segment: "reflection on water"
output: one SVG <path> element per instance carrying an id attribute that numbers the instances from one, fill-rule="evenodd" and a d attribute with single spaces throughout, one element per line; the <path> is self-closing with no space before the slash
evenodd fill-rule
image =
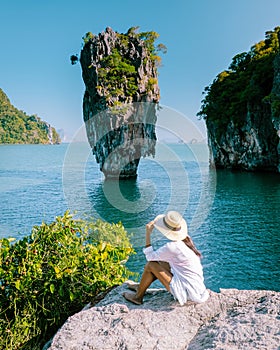
<path id="1" fill-rule="evenodd" d="M 161 191 L 160 188 L 155 188 L 155 184 L 146 179 L 140 179 L 139 177 L 136 179 L 126 180 L 121 182 L 112 180 L 105 180 L 97 185 L 89 188 L 89 196 L 91 203 L 94 212 L 98 214 L 100 218 L 108 222 L 122 222 L 125 228 L 131 233 L 133 233 L 133 246 L 143 246 L 145 237 L 144 235 L 146 223 L 156 216 L 161 210 L 159 203 L 163 202 L 163 198 L 166 194 Z M 166 180 L 164 181 L 168 183 L 168 177 L 165 173 Z"/>
<path id="2" fill-rule="evenodd" d="M 280 290 L 280 223 L 279 219 L 280 199 L 280 176 L 276 174 L 259 173 L 242 173 L 223 171 L 216 172 L 209 170 L 204 145 L 159 145 L 156 158 L 141 159 L 136 179 L 119 182 L 104 180 L 87 144 L 77 144 L 70 145 L 48 146 L 13 145 L 0 147 L 0 190 L 1 194 L 0 215 L 0 236 L 14 236 L 18 238 L 29 233 L 33 225 L 52 221 L 56 215 L 61 215 L 68 208 L 72 212 L 77 211 L 77 215 L 98 218 L 111 222 L 122 222 L 125 228 L 133 234 L 132 242 L 138 254 L 132 256 L 127 265 L 133 270 L 141 272 L 146 261 L 141 250 L 145 243 L 145 224 L 157 215 L 171 209 L 176 209 L 182 212 L 187 220 L 190 234 L 203 254 L 203 262 L 207 287 L 216 290 L 221 288 L 264 289 Z M 158 245 L 162 244 L 162 236 L 156 232 L 151 236 Z"/>
<path id="3" fill-rule="evenodd" d="M 142 216 L 147 217 L 147 210 L 143 204 L 146 203 L 138 203 L 143 201 L 143 197 L 147 190 L 145 184 L 141 183 L 141 189 L 137 178 L 120 182 L 112 180 L 106 180 L 89 190 L 89 192 L 91 203 L 96 212 L 100 213 L 105 221 L 112 222 L 116 222 L 121 221 L 128 228 L 140 226 Z"/>
<path id="4" fill-rule="evenodd" d="M 203 226 L 204 235 L 200 245 L 204 252 L 204 261 L 208 284 L 226 288 L 236 287 L 246 289 L 251 288 L 280 290 L 280 274 L 279 270 L 280 256 L 280 219 L 279 215 L 280 203 L 280 178 L 277 174 L 243 173 L 224 171 L 217 171 L 217 186 L 214 204 L 207 220 Z"/>
<path id="5" fill-rule="evenodd" d="M 221 288 L 262 289 L 280 290 L 280 274 L 279 270 L 280 254 L 280 226 L 279 217 L 280 195 L 280 177 L 276 174 L 242 173 L 226 171 L 221 171 L 217 173 L 210 171 L 205 163 L 198 164 L 192 160 L 186 159 L 179 164 L 169 160 L 164 162 L 158 162 L 154 160 L 142 160 L 138 178 L 132 181 L 116 182 L 104 182 L 90 186 L 90 192 L 91 204 L 97 213 L 102 213 L 103 218 L 108 222 L 122 221 L 127 230 L 134 233 L 132 241 L 138 253 L 130 258 L 128 265 L 132 270 L 141 272 L 146 261 L 141 250 L 145 243 L 145 224 L 160 213 L 165 212 L 171 201 L 174 208 L 183 208 L 183 213 L 189 224 L 191 235 L 204 256 L 203 261 L 206 283 L 209 288 L 217 291 Z M 155 232 L 152 237 L 159 245 L 163 243 L 162 236 Z M 213 202 L 213 192 L 215 197 Z"/>

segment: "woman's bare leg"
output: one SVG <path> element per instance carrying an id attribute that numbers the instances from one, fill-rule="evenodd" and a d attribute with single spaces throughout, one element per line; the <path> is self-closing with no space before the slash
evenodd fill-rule
<path id="1" fill-rule="evenodd" d="M 139 286 L 136 293 L 124 293 L 123 296 L 128 300 L 136 304 L 142 304 L 144 295 L 147 289 L 151 284 L 151 283 L 157 279 L 161 282 L 168 291 L 170 291 L 170 283 L 172 278 L 172 274 L 170 271 L 170 267 L 168 263 L 162 262 L 151 261 L 146 264 Z"/>
<path id="2" fill-rule="evenodd" d="M 128 283 L 128 285 L 127 283 L 128 289 L 132 290 L 136 292 L 137 292 L 140 284 L 138 283 L 131 283 L 133 284 Z M 161 261 L 159 261 L 157 262 L 165 268 L 165 269 L 171 273 L 171 269 L 169 263 Z M 154 281 L 155 280 L 158 278 L 154 277 Z"/>

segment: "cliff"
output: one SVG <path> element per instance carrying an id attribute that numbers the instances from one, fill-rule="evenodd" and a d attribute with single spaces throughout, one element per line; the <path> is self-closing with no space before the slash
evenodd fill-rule
<path id="1" fill-rule="evenodd" d="M 274 75 L 272 91 L 271 96 L 271 103 L 272 121 L 274 129 L 274 130 L 278 131 L 277 132 L 278 139 L 276 136 L 277 151 L 278 161 L 278 172 L 280 172 L 280 49 L 274 60 Z M 279 48 L 280 48 L 280 32 L 278 32 L 278 36 Z"/>
<path id="2" fill-rule="evenodd" d="M 265 171 L 280 172 L 280 73 L 279 34 L 280 26 L 266 33 L 266 39 L 254 45 L 250 51 L 236 55 L 233 59 L 229 69 L 219 74 L 210 86 L 205 89 L 206 96 L 202 102 L 202 107 L 198 115 L 205 119 L 208 135 L 208 141 L 211 157 L 210 162 L 218 168 L 225 168 L 252 171 Z"/>
<path id="3" fill-rule="evenodd" d="M 153 350 L 168 350 L 187 349 L 191 350 L 224 349 L 259 349 L 274 350 L 278 349 L 280 342 L 280 321 L 279 317 L 280 307 L 280 293 L 269 291 L 250 291 L 233 289 L 223 290 L 219 293 L 211 292 L 209 300 L 201 305 L 189 302 L 183 306 L 174 301 L 171 294 L 162 289 L 148 289 L 144 304 L 137 306 L 128 302 L 121 296 L 126 287 L 125 284 L 110 292 L 103 300 L 93 307 L 89 306 L 82 311 L 70 317 L 54 337 L 44 348 L 49 350 L 100 349 Z"/>
<path id="4" fill-rule="evenodd" d="M 94 35 L 88 32 L 84 38 L 84 46 L 81 52 L 80 59 L 82 74 L 85 85 L 85 91 L 83 101 L 83 114 L 89 143 L 97 161 L 100 165 L 100 169 L 104 174 L 106 178 L 127 178 L 137 176 L 137 169 L 140 158 L 155 154 L 156 135 L 155 130 L 157 105 L 159 101 L 159 90 L 157 76 L 157 66 L 160 60 L 154 42 L 158 36 L 156 32 L 136 33 L 136 28 L 130 28 L 126 34 L 120 34 L 107 27 L 104 32 Z"/>
<path id="5" fill-rule="evenodd" d="M 29 116 L 12 105 L 6 94 L 0 88 L 0 143 L 11 144 L 57 144 L 61 142 L 59 135 L 53 127 L 46 122 L 41 120 L 38 116 L 34 115 Z"/>

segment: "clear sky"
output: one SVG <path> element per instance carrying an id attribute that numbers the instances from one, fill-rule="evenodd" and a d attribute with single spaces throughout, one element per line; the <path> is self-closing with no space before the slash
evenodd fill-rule
<path id="1" fill-rule="evenodd" d="M 72 54 L 79 54 L 82 46 L 82 38 L 87 31 L 97 34 L 109 26 L 119 32 L 126 32 L 131 26 L 140 26 L 140 31 L 157 31 L 160 35 L 158 42 L 167 45 L 168 52 L 162 58 L 162 65 L 159 70 L 159 81 L 161 93 L 161 104 L 176 110 L 197 122 L 202 130 L 204 125 L 203 121 L 197 121 L 196 113 L 199 111 L 204 87 L 210 84 L 218 73 L 228 68 L 232 58 L 237 54 L 249 50 L 252 45 L 264 39 L 266 32 L 280 25 L 280 0 L 185 0 L 161 1 L 147 0 L 135 1 L 121 0 L 117 1 L 111 0 L 102 1 L 98 0 L 2 0 L 0 7 L 0 45 L 1 49 L 0 86 L 15 106 L 29 114 L 36 114 L 56 128 L 65 130 L 69 140 L 83 124 L 82 109 L 82 102 L 84 87 L 79 64 L 72 66 L 69 59 Z"/>

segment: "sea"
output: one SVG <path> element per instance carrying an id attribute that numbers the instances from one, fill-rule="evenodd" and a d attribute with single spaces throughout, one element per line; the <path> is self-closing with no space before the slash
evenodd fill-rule
<path id="1" fill-rule="evenodd" d="M 203 143 L 157 143 L 155 157 L 148 157 L 140 160 L 137 178 L 132 180 L 105 180 L 87 142 L 73 142 L 56 145 L 0 145 L 0 238 L 13 237 L 19 240 L 30 234 L 33 226 L 51 222 L 68 210 L 76 217 L 80 217 L 90 220 L 101 219 L 111 223 L 122 222 L 129 235 L 137 254 L 130 257 L 127 264 L 130 270 L 141 273 L 145 264 L 145 260 L 142 250 L 145 243 L 145 225 L 156 216 L 170 210 L 180 211 L 188 222 L 189 233 L 203 256 L 202 260 L 206 287 L 218 292 L 222 288 L 280 290 L 280 175 L 271 173 L 255 173 L 218 170 L 209 167 L 209 153 L 207 145 Z M 152 235 L 153 245 L 158 246 L 164 243 L 164 239 L 160 233 L 155 231 Z"/>

